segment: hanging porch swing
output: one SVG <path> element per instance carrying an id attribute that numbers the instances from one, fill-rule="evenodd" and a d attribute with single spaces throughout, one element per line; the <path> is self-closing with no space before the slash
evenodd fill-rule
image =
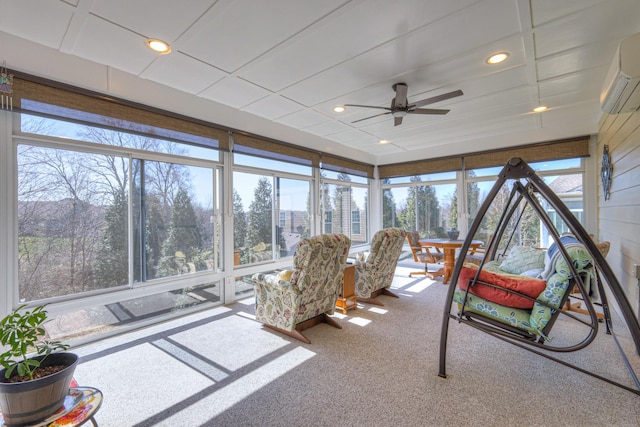
<path id="1" fill-rule="evenodd" d="M 614 297 L 617 309 L 632 339 L 636 358 L 640 351 L 640 326 L 622 288 L 595 242 L 564 203 L 524 160 L 516 157 L 508 161 L 475 217 L 457 259 L 446 298 L 440 340 L 439 376 L 446 378 L 447 339 L 451 320 L 471 327 L 526 350 L 640 395 L 640 383 L 633 367 L 614 329 L 606 290 Z M 629 385 L 579 366 L 560 357 L 560 353 L 576 352 L 589 346 L 596 338 L 601 322 L 605 325 L 606 333 L 612 337 L 623 359 L 633 384 Z M 514 246 L 525 215 L 530 224 L 534 214 L 540 221 L 540 229 L 547 233 L 552 242 L 548 249 L 539 253 L 544 257 L 544 265 L 535 277 L 526 277 L 505 272 L 500 269 L 511 254 L 530 254 L 538 258 L 537 249 Z M 486 224 L 486 217 L 496 198 L 503 195 L 513 180 L 513 184 L 497 223 L 489 233 L 491 237 L 484 255 L 477 265 L 466 264 L 464 255 L 469 252 L 471 242 L 481 226 Z M 580 314 L 565 308 L 572 295 L 580 298 L 585 307 Z M 597 312 L 591 298 L 596 294 L 603 313 Z M 554 212 L 554 219 L 550 217 L 549 212 Z"/>

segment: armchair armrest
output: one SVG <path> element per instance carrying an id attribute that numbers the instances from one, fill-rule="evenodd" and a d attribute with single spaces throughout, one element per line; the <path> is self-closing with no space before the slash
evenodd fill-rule
<path id="1" fill-rule="evenodd" d="M 266 292 L 285 294 L 289 293 L 300 294 L 300 289 L 289 281 L 284 280 L 273 274 L 256 273 L 252 278 L 255 286 L 259 290 L 263 290 Z"/>

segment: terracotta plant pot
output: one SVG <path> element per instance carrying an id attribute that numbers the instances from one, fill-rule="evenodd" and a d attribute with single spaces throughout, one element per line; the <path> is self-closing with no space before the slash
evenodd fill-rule
<path id="1" fill-rule="evenodd" d="M 63 365 L 68 366 L 64 369 L 48 376 L 24 382 L 10 383 L 5 382 L 5 369 L 0 371 L 0 410 L 7 426 L 33 424 L 45 419 L 56 412 L 62 405 L 66 396 L 78 362 L 78 355 L 71 353 L 62 352 L 49 355 L 44 362 L 42 366 Z M 41 355 L 34 359 L 42 359 Z"/>

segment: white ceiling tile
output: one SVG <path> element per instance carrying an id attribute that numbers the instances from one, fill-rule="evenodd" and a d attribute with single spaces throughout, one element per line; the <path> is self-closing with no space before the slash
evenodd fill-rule
<path id="1" fill-rule="evenodd" d="M 185 55 L 180 52 L 172 52 L 171 54 L 159 56 L 147 69 L 140 74 L 140 77 L 152 80 L 165 85 L 193 94 L 198 94 L 202 91 L 228 75 L 228 74 L 216 68 Z"/>
<path id="2" fill-rule="evenodd" d="M 147 48 L 145 43 L 146 39 L 135 33 L 91 15 L 89 15 L 81 29 L 77 40 L 73 48 L 72 53 L 79 56 L 137 75 L 145 69 L 158 55 Z"/>
<path id="3" fill-rule="evenodd" d="M 540 58 L 588 44 L 600 41 L 619 40 L 625 36 L 640 31 L 640 0 L 616 0 L 600 3 L 593 7 L 579 11 L 579 12 L 551 22 L 535 29 L 536 58 Z M 616 7 L 611 7 L 614 2 Z"/>
<path id="4" fill-rule="evenodd" d="M 184 32 L 208 9 L 217 1 L 213 0 L 192 0 L 180 2 L 179 6 L 172 0 L 94 0 L 91 9 L 91 13 L 146 37 L 153 38 L 158 38 L 170 43 L 175 40 Z"/>
<path id="5" fill-rule="evenodd" d="M 323 20 L 316 23 L 303 32 L 237 72 L 242 76 L 274 91 L 280 90 L 324 70 L 384 44 L 392 42 L 403 35 L 425 25 L 430 22 L 434 22 L 473 2 L 468 0 L 458 2 L 413 0 L 398 2 L 390 2 L 386 0 L 372 0 L 365 2 L 353 2 L 337 10 Z M 402 58 L 387 58 L 388 62 L 402 62 Z M 401 27 L 388 24 L 391 22 L 402 22 Z M 283 68 L 282 72 L 274 73 L 269 71 Z M 396 55 L 406 52 L 399 48 Z M 356 23 L 367 23 L 360 26 Z M 354 24 L 358 28 L 354 32 Z"/>
<path id="6" fill-rule="evenodd" d="M 207 89 L 201 92 L 200 96 L 211 100 L 217 102 L 237 108 L 241 108 L 269 95 L 268 91 L 253 84 L 233 76 L 229 76 L 219 81 Z"/>
<path id="7" fill-rule="evenodd" d="M 291 98 L 301 100 L 303 104 L 312 106 L 336 97 L 340 94 L 350 93 L 395 76 L 395 81 L 386 81 L 389 86 L 396 81 L 404 81 L 412 87 L 421 82 L 430 85 L 431 89 L 455 83 L 469 78 L 469 72 L 483 62 L 491 51 L 483 46 L 501 39 L 506 39 L 517 31 L 517 25 L 512 24 L 513 18 L 507 18 L 516 11 L 511 2 L 500 0 L 491 0 L 504 6 L 495 14 L 488 13 L 484 8 L 474 6 L 377 48 L 315 75 L 280 92 Z M 473 60 L 472 68 L 466 66 L 460 67 L 450 66 L 441 72 L 429 71 L 430 66 L 437 70 L 439 62 L 453 64 L 458 62 L 468 65 Z M 518 61 L 522 49 L 517 38 L 512 38 L 504 44 L 511 46 L 515 52 L 513 61 Z M 398 52 L 412 52 L 398 59 Z M 468 30 L 461 33 L 455 29 L 462 26 Z M 416 76 L 416 81 L 406 81 L 409 76 Z M 471 18 L 476 15 L 477 23 Z M 470 54 L 474 59 L 466 59 Z M 449 42 L 442 43 L 443 38 Z"/>
<path id="8" fill-rule="evenodd" d="M 350 126 L 335 120 L 331 120 L 307 127 L 304 129 L 305 131 L 316 135 L 323 136 L 323 137 L 342 132 L 348 131 L 352 129 Z"/>
<path id="9" fill-rule="evenodd" d="M 302 105 L 276 94 L 272 94 L 244 107 L 242 110 L 248 112 L 273 120 L 300 110 L 304 108 Z"/>
<path id="10" fill-rule="evenodd" d="M 272 49 L 340 5 L 345 0 L 329 0 L 318 2 L 304 2 L 296 0 L 283 0 L 255 1 L 241 0 L 235 2 L 221 1 L 213 7 L 200 23 L 187 33 L 181 41 L 181 49 L 189 54 L 219 67 L 228 72 L 233 72 L 257 57 Z M 278 64 L 278 67 L 269 71 L 280 70 L 288 64 Z"/>
<path id="11" fill-rule="evenodd" d="M 326 116 L 318 113 L 312 110 L 304 109 L 287 115 L 275 120 L 276 122 L 295 127 L 303 130 L 306 128 L 331 120 Z"/>
<path id="12" fill-rule="evenodd" d="M 591 7 L 603 1 L 604 0 L 565 0 L 561 1 L 555 0 L 534 0 L 529 3 L 531 3 L 532 19 L 534 27 L 559 18 L 572 14 Z"/>
<path id="13" fill-rule="evenodd" d="M 21 0 L 17 1 L 0 1 L 0 30 L 55 49 L 59 48 L 74 11 L 74 7 L 56 0 Z"/>
<path id="14" fill-rule="evenodd" d="M 604 65 L 608 66 L 610 63 L 610 58 L 601 56 L 601 52 L 606 51 L 615 51 L 618 41 L 606 40 L 606 41 L 594 43 L 570 50 L 551 56 L 543 58 L 537 61 L 538 79 L 541 82 L 556 77 L 577 72 L 581 70 L 600 67 Z"/>
<path id="15" fill-rule="evenodd" d="M 599 95 L 602 86 L 609 67 L 608 65 L 560 76 L 560 77 L 542 81 L 539 86 L 540 96 L 543 99 L 556 95 L 568 92 L 578 92 L 593 99 Z"/>

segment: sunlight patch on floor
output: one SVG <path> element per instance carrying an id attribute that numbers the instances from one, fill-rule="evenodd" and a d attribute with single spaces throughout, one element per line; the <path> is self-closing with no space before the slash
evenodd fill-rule
<path id="1" fill-rule="evenodd" d="M 196 403 L 178 412 L 165 420 L 163 425 L 203 425 L 242 400 L 314 356 L 313 352 L 301 347 L 296 348 L 257 369 L 209 395 Z"/>
<path id="2" fill-rule="evenodd" d="M 405 289 L 404 290 L 404 291 L 409 292 L 418 293 L 423 291 L 436 282 L 427 278 L 426 280 L 422 280 L 415 284 Z"/>
<path id="3" fill-rule="evenodd" d="M 371 320 L 366 319 L 358 317 L 354 317 L 354 318 L 348 320 L 348 322 L 355 324 L 362 327 L 366 326 L 371 323 Z"/>
<path id="4" fill-rule="evenodd" d="M 245 298 L 237 301 L 236 302 L 240 304 L 247 305 L 251 305 L 255 304 L 255 297 L 252 296 L 252 297 Z"/>
<path id="5" fill-rule="evenodd" d="M 109 426 L 122 425 L 124 419 L 127 425 L 134 425 L 154 415 L 158 409 L 175 405 L 215 383 L 209 378 L 189 365 L 151 344 L 146 343 L 141 345 L 130 347 L 96 359 L 85 362 L 77 366 L 74 377 L 79 384 L 97 387 L 104 393 L 105 398 L 102 404 L 102 411 L 97 414 L 100 425 Z M 179 379 L 180 387 L 166 387 L 166 383 Z"/>
<path id="6" fill-rule="evenodd" d="M 261 333 L 262 324 L 239 316 L 230 316 L 171 335 L 169 338 L 205 358 L 230 371 L 235 371 L 254 362 L 259 359 L 289 344 L 289 342 L 275 334 L 267 333 Z"/>
<path id="7" fill-rule="evenodd" d="M 255 315 L 249 313 L 243 312 L 238 312 L 237 315 L 243 317 L 248 318 L 246 319 L 256 320 Z"/>
<path id="8" fill-rule="evenodd" d="M 384 314 L 388 313 L 388 310 L 377 307 L 370 307 L 368 311 L 380 314 Z"/>

